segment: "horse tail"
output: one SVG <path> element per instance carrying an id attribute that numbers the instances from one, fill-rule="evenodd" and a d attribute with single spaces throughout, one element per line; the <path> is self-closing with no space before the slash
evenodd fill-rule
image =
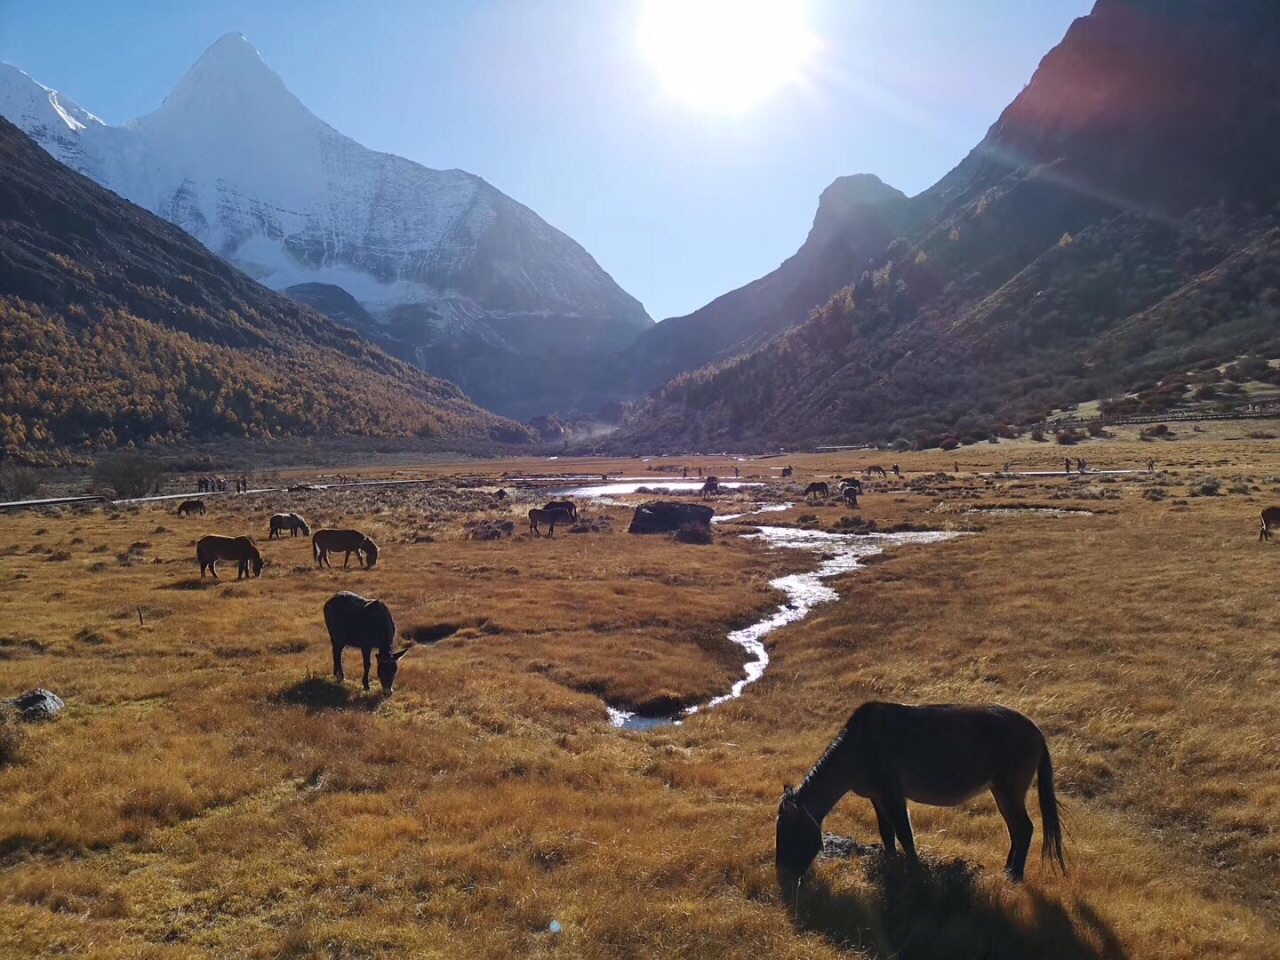
<path id="1" fill-rule="evenodd" d="M 1063 874 L 1067 872 L 1063 847 L 1062 826 L 1060 819 L 1059 803 L 1056 797 L 1053 784 L 1053 769 L 1047 743 L 1043 748 L 1038 768 L 1038 797 L 1043 829 L 1042 859 L 1056 861 Z"/>

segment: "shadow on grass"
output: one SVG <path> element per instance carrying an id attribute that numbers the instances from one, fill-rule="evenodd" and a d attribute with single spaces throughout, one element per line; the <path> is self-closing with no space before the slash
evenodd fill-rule
<path id="1" fill-rule="evenodd" d="M 436 643 L 453 635 L 463 628 L 463 624 L 447 623 L 420 625 L 401 630 L 401 636 L 417 644 L 428 645 Z"/>
<path id="2" fill-rule="evenodd" d="M 1115 934 L 1090 905 L 1077 898 L 1065 904 L 1031 887 L 1001 886 L 1008 881 L 981 881 L 981 869 L 962 860 L 926 860 L 914 865 L 902 857 L 886 859 L 878 846 L 860 855 L 866 886 L 854 891 L 834 892 L 822 878 L 808 875 L 797 893 L 785 894 L 797 929 L 820 934 L 839 947 L 865 951 L 870 957 L 900 960 L 933 960 L 980 957 L 992 960 L 1126 960 L 1127 954 Z"/>
<path id="3" fill-rule="evenodd" d="M 364 692 L 355 684 L 337 681 L 325 676 L 309 675 L 302 680 L 284 687 L 273 698 L 276 703 L 304 707 L 310 711 L 339 710 L 352 710 L 373 711 L 386 698 L 379 692 Z"/>
<path id="4" fill-rule="evenodd" d="M 209 578 L 190 577 L 160 586 L 156 589 L 184 591 L 195 591 L 212 588 L 221 581 Z"/>

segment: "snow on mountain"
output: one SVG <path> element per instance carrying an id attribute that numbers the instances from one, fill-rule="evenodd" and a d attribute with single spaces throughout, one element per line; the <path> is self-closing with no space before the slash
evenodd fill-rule
<path id="1" fill-rule="evenodd" d="M 115 128 L 14 67 L 0 63 L 0 111 L 60 161 L 180 227 L 266 285 L 279 290 L 299 284 L 324 283 L 343 287 L 380 321 L 415 317 L 417 327 L 397 326 L 397 336 L 411 338 L 405 349 L 430 369 L 432 344 L 461 334 L 494 348 L 525 349 L 544 334 L 550 341 L 569 331 L 583 348 L 623 345 L 652 323 L 639 302 L 623 291 L 580 245 L 478 177 L 460 170 L 433 170 L 405 158 L 369 150 L 312 115 L 240 34 L 227 34 L 205 51 L 155 112 Z"/>

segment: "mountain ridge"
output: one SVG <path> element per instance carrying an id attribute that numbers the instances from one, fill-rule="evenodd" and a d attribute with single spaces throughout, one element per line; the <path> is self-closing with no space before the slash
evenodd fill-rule
<path id="1" fill-rule="evenodd" d="M 906 202 L 919 219 L 871 255 L 809 318 L 762 346 L 728 355 L 660 386 L 615 435 L 614 444 L 629 449 L 658 442 L 696 450 L 741 445 L 902 440 L 924 444 L 949 435 L 980 440 L 1042 416 L 1056 406 L 1139 388 L 1250 352 L 1280 353 L 1280 280 L 1274 238 L 1280 215 L 1280 184 L 1272 172 L 1280 161 L 1280 59 L 1272 55 L 1280 38 L 1280 6 L 1247 0 L 1225 7 L 1192 0 L 1101 0 L 1090 15 L 1077 19 L 974 150 L 934 186 Z"/>

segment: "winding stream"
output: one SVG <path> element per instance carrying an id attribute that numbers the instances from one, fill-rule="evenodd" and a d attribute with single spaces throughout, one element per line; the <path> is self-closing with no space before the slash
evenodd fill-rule
<path id="1" fill-rule="evenodd" d="M 762 526 L 745 537 L 762 540 L 773 548 L 804 550 L 825 554 L 826 558 L 812 571 L 782 577 L 771 581 L 770 585 L 784 593 L 788 599 L 774 613 L 752 625 L 728 634 L 728 639 L 743 648 L 749 658 L 744 666 L 745 675 L 726 693 L 668 716 L 645 716 L 606 705 L 611 724 L 618 728 L 642 731 L 680 723 L 682 718 L 741 696 L 744 690 L 763 675 L 771 661 L 763 639 L 772 631 L 806 617 L 815 606 L 838 599 L 837 592 L 825 584 L 824 580 L 857 569 L 862 559 L 882 552 L 885 547 L 894 545 L 936 543 L 958 535 L 945 532 L 920 532 L 889 534 L 855 535 L 789 528 Z M 792 504 L 772 504 L 748 513 L 716 517 L 714 522 L 722 522 L 760 513 L 787 510 Z"/>

